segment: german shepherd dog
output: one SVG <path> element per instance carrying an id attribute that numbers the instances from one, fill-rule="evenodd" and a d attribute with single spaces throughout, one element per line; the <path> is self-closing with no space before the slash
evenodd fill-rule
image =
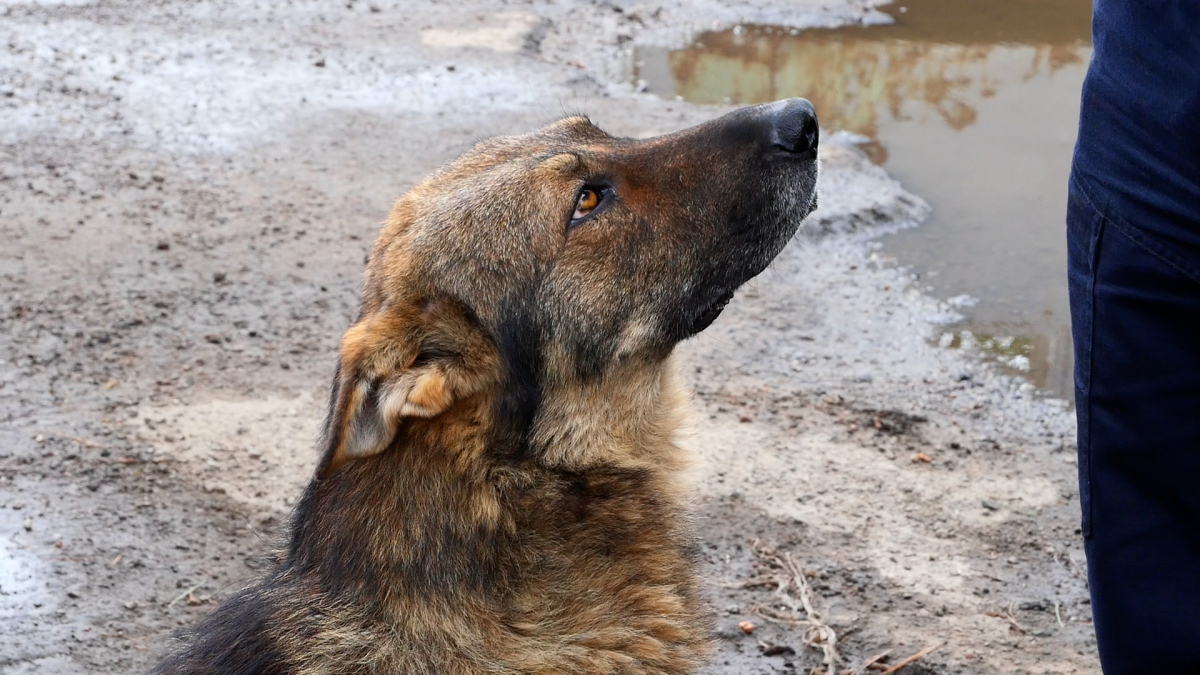
<path id="1" fill-rule="evenodd" d="M 613 138 L 582 117 L 565 118 L 527 135 L 486 140 L 412 189 L 392 208 L 367 264 L 360 316 L 342 340 L 320 463 L 292 516 L 289 539 L 273 571 L 217 608 L 155 672 L 164 673 L 305 675 L 362 674 L 464 675 L 693 673 L 709 651 L 710 624 L 696 578 L 697 554 L 680 475 L 684 460 L 674 441 L 687 401 L 671 356 L 675 344 L 709 327 L 742 284 L 765 269 L 816 205 L 818 125 L 810 102 L 794 99 L 742 109 L 681 132 L 647 140 Z"/>

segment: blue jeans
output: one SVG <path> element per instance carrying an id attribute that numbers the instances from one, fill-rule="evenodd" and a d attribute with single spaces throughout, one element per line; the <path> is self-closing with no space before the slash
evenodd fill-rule
<path id="1" fill-rule="evenodd" d="M 1120 202 L 1085 177 L 1097 166 L 1081 167 L 1078 154 L 1070 185 L 1067 220 L 1069 289 L 1076 364 L 1075 369 L 1082 518 L 1090 590 L 1101 662 L 1107 675 L 1200 672 L 1200 252 L 1158 233 L 1177 231 L 1184 239 L 1200 231 L 1200 224 L 1166 214 L 1148 223 L 1146 212 L 1121 209 Z"/>

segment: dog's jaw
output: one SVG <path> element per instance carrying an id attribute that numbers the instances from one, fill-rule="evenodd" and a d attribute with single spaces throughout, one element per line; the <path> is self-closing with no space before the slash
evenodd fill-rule
<path id="1" fill-rule="evenodd" d="M 691 317 L 687 330 L 689 336 L 700 333 L 713 324 L 736 294 L 736 290 L 725 290 L 717 289 L 712 295 L 717 296 L 705 304 Z"/>

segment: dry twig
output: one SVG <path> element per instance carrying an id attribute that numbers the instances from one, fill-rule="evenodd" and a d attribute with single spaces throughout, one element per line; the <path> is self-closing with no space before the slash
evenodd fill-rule
<path id="1" fill-rule="evenodd" d="M 945 643 L 939 642 L 919 652 L 908 657 L 880 673 L 880 675 L 891 675 L 923 658 L 942 646 Z"/>
<path id="2" fill-rule="evenodd" d="M 851 671 L 852 675 L 859 675 L 870 669 L 886 669 L 888 666 L 878 663 L 883 659 L 890 655 L 891 650 L 887 650 L 866 659 L 858 668 Z"/>
<path id="3" fill-rule="evenodd" d="M 166 605 L 168 608 L 173 606 L 181 600 L 183 600 L 192 594 L 196 590 L 203 587 L 205 583 L 199 583 L 194 585 L 177 596 Z"/>
<path id="4" fill-rule="evenodd" d="M 717 584 L 720 588 L 739 589 L 747 589 L 765 586 L 771 586 L 777 584 L 777 580 L 775 577 L 763 576 L 757 576 L 740 581 L 732 582 L 722 582 Z"/>
<path id="5" fill-rule="evenodd" d="M 811 590 L 804 572 L 791 555 L 786 552 L 781 557 L 760 547 L 757 542 L 752 542 L 752 549 L 757 555 L 770 563 L 782 573 L 775 574 L 776 594 L 790 611 L 783 612 L 761 605 L 751 611 L 766 620 L 784 625 L 803 628 L 802 639 L 805 645 L 822 651 L 826 675 L 837 675 L 836 666 L 842 660 L 837 651 L 837 634 L 812 606 Z"/>
<path id="6" fill-rule="evenodd" d="M 1014 614 L 1015 601 L 1008 606 L 1004 612 L 995 611 L 987 612 L 987 616 L 1004 619 L 1009 622 L 1012 627 L 1022 633 L 1027 633 L 1030 631 L 1024 626 L 1018 622 Z"/>
<path id="7" fill-rule="evenodd" d="M 97 442 L 83 437 L 71 435 L 53 431 L 42 432 L 44 436 L 57 438 L 74 442 L 87 448 L 102 448 L 103 446 Z"/>

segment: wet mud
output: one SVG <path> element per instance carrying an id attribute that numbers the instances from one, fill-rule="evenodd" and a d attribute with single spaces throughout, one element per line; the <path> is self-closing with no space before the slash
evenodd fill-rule
<path id="1" fill-rule="evenodd" d="M 636 93 L 628 83 L 632 49 L 746 18 L 759 22 L 870 21 L 879 18 L 870 5 L 797 2 L 783 17 L 775 2 L 638 4 L 506 5 L 522 16 L 497 16 L 495 4 L 297 3 L 286 10 L 249 3 L 5 3 L 0 22 L 0 379 L 0 671 L 7 673 L 137 672 L 146 669 L 171 638 L 269 565 L 294 499 L 314 468 L 316 439 L 339 338 L 354 317 L 364 256 L 392 199 L 481 136 L 525 130 L 580 108 L 613 133 L 641 136 L 681 129 L 725 110 Z M 779 590 L 780 560 L 793 560 L 806 579 L 814 610 L 837 637 L 838 668 L 856 667 L 885 650 L 890 663 L 940 644 L 905 673 L 1096 673 L 1078 524 L 1072 417 L 1065 405 L 960 348 L 938 347 L 949 306 L 926 293 L 923 282 L 887 260 L 879 235 L 925 218 L 929 207 L 872 163 L 859 146 L 830 139 L 822 144 L 822 206 L 773 267 L 742 290 L 709 331 L 680 348 L 681 365 L 695 393 L 695 419 L 687 436 L 706 591 L 720 648 L 708 673 L 806 673 L 823 660 Z"/>

